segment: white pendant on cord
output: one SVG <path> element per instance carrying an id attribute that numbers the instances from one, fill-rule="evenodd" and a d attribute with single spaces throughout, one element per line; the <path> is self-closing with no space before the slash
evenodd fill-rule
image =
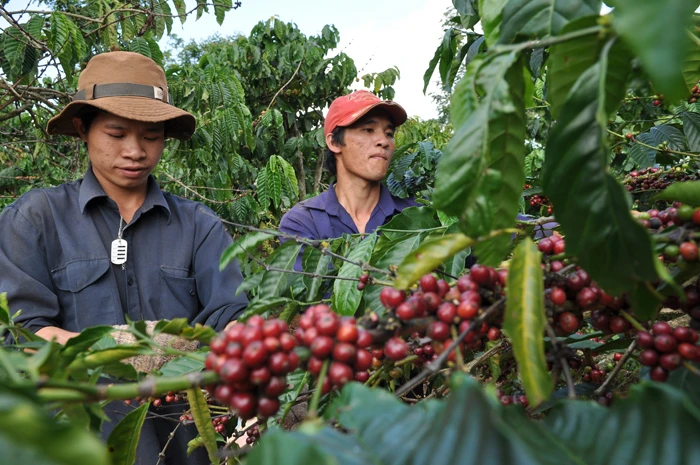
<path id="1" fill-rule="evenodd" d="M 114 240 L 111 245 L 111 262 L 116 265 L 123 265 L 127 260 L 127 242 L 122 239 L 123 225 L 123 219 L 120 215 L 120 221 L 117 239 Z"/>

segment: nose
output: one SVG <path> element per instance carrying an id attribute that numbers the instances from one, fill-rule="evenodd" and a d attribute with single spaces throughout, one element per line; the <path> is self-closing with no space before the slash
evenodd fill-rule
<path id="1" fill-rule="evenodd" d="M 377 141 L 377 146 L 385 147 L 385 148 L 390 146 L 393 140 L 393 139 L 388 136 L 384 133 L 380 133 L 380 135 Z"/>
<path id="2" fill-rule="evenodd" d="M 129 135 L 124 138 L 124 144 L 122 150 L 122 155 L 126 158 L 137 160 L 146 157 L 146 151 L 143 144 L 143 139 L 136 135 Z"/>

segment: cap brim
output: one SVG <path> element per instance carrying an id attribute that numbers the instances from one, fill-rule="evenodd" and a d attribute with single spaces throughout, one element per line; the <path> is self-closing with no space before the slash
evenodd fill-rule
<path id="1" fill-rule="evenodd" d="M 84 106 L 90 106 L 128 119 L 145 122 L 166 122 L 166 137 L 184 140 L 189 139 L 194 133 L 196 126 L 196 120 L 193 115 L 174 106 L 158 100 L 143 97 L 119 96 L 117 97 L 107 97 L 86 101 L 82 100 L 69 103 L 59 114 L 51 119 L 47 125 L 47 133 L 52 134 L 58 134 L 74 136 L 79 136 L 72 120 Z"/>
<path id="2" fill-rule="evenodd" d="M 380 101 L 349 115 L 345 118 L 337 123 L 337 126 L 345 127 L 351 125 L 373 109 L 377 108 L 381 108 L 387 111 L 393 124 L 397 127 L 404 123 L 407 119 L 407 114 L 401 105 L 392 101 Z"/>

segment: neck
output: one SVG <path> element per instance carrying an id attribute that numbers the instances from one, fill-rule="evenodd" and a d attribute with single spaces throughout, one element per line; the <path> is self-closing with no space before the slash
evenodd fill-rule
<path id="1" fill-rule="evenodd" d="M 339 202 L 351 217 L 357 228 L 360 233 L 364 233 L 371 214 L 379 201 L 381 190 L 381 185 L 380 181 L 369 181 L 357 179 L 347 180 L 340 176 L 335 186 L 335 191 Z"/>
<path id="2" fill-rule="evenodd" d="M 126 223 L 129 223 L 138 209 L 142 206 L 145 200 L 147 192 L 147 186 L 143 186 L 143 188 L 135 190 L 113 189 L 104 189 L 107 196 L 117 204 L 120 214 Z"/>

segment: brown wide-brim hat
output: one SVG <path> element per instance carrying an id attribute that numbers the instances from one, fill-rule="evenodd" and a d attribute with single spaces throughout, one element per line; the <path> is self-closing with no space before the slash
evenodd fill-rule
<path id="1" fill-rule="evenodd" d="M 56 116 L 49 121 L 47 127 L 47 133 L 79 136 L 72 119 L 87 107 L 93 107 L 124 118 L 144 122 L 165 122 L 165 136 L 185 140 L 193 136 L 196 126 L 196 121 L 193 115 L 172 105 L 164 71 L 151 58 L 132 52 L 117 51 L 100 54 L 91 59 L 79 77 L 78 89 L 71 102 Z"/>

